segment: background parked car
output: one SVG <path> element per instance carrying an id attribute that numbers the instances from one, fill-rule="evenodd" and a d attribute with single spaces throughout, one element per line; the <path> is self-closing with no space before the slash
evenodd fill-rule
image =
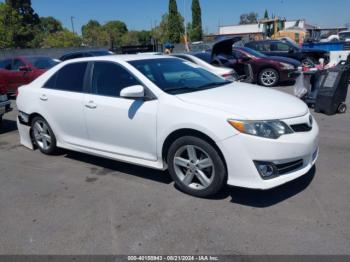
<path id="1" fill-rule="evenodd" d="M 113 55 L 114 53 L 110 51 L 106 50 L 92 50 L 90 51 L 80 51 L 69 53 L 66 54 L 60 57 L 59 60 L 64 61 L 77 58 L 89 57 L 100 56 L 104 56 Z"/>
<path id="2" fill-rule="evenodd" d="M 350 41 L 350 31 L 343 31 L 338 34 L 341 41 Z"/>
<path id="3" fill-rule="evenodd" d="M 245 47 L 239 48 L 240 47 L 234 48 L 231 46 L 238 40 L 234 38 L 232 39 L 228 39 L 222 40 L 213 45 L 212 51 L 209 53 L 196 53 L 194 55 L 208 62 L 213 65 L 228 67 L 234 69 L 239 76 L 244 76 L 251 80 L 247 82 L 257 83 L 269 87 L 274 86 L 281 82 L 294 81 L 297 75 L 296 73 L 300 64 L 300 62 L 296 60 L 284 57 L 270 57 L 261 53 Z"/>
<path id="4" fill-rule="evenodd" d="M 304 66 L 311 67 L 318 63 L 319 59 L 321 58 L 325 59 L 325 63 L 329 63 L 329 52 L 324 50 L 318 49 L 301 48 L 296 44 L 291 41 L 283 40 L 284 41 L 276 40 L 265 40 L 263 41 L 253 41 L 245 44 L 245 46 L 255 50 L 261 52 L 266 55 L 271 56 L 280 56 L 292 58 L 297 60 L 301 62 Z"/>
<path id="5" fill-rule="evenodd" d="M 274 86 L 280 83 L 289 82 L 294 81 L 299 74 L 298 69 L 302 64 L 297 60 L 285 57 L 273 57 L 267 56 L 259 52 L 246 47 L 242 47 L 238 48 L 233 48 L 233 53 L 237 61 L 233 68 L 240 74 L 244 74 L 245 63 L 251 64 L 253 76 L 253 82 L 268 87 Z"/>
<path id="6" fill-rule="evenodd" d="M 2 119 L 3 115 L 8 111 L 10 110 L 10 101 L 8 100 L 7 91 L 5 88 L 0 86 L 0 125 L 1 127 Z"/>
<path id="7" fill-rule="evenodd" d="M 172 56 L 178 57 L 191 62 L 200 66 L 215 74 L 223 77 L 227 80 L 232 81 L 238 80 L 238 76 L 236 72 L 231 68 L 220 67 L 214 66 L 210 64 L 204 60 L 199 58 L 194 55 L 190 54 L 180 53 L 182 54 L 173 54 Z"/>
<path id="8" fill-rule="evenodd" d="M 14 94 L 17 90 L 19 86 L 28 84 L 46 71 L 57 64 L 58 62 L 49 57 L 43 56 L 20 56 L 18 57 L 10 58 L 0 61 L 0 85 L 7 90 L 7 93 Z"/>

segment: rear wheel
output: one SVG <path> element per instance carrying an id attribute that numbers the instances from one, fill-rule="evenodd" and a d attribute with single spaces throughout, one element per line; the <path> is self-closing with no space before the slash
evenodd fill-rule
<path id="1" fill-rule="evenodd" d="M 33 119 L 31 127 L 31 135 L 33 140 L 35 144 L 39 149 L 42 153 L 50 155 L 54 154 L 57 150 L 56 142 L 56 138 L 51 128 L 47 122 L 44 118 L 38 116 Z"/>
<path id="2" fill-rule="evenodd" d="M 260 85 L 262 85 L 266 87 L 272 87 L 276 85 L 279 81 L 279 74 L 276 69 L 270 68 L 266 68 L 261 71 L 259 75 L 259 79 L 258 80 Z"/>
<path id="3" fill-rule="evenodd" d="M 199 197 L 207 197 L 215 194 L 223 187 L 227 174 L 224 163 L 217 150 L 209 143 L 199 138 L 190 136 L 178 138 L 170 147 L 168 154 L 167 161 L 169 168 L 169 172 L 176 184 L 183 192 Z"/>

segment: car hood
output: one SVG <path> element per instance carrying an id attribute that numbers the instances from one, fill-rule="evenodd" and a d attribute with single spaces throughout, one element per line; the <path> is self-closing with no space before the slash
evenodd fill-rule
<path id="1" fill-rule="evenodd" d="M 177 95 L 178 98 L 187 103 L 193 104 L 222 111 L 226 113 L 231 117 L 244 120 L 266 120 L 283 119 L 297 117 L 305 115 L 308 111 L 306 104 L 299 99 L 291 95 L 282 92 L 267 88 L 255 86 L 250 84 L 235 82 L 221 87 L 195 92 Z"/>
<path id="2" fill-rule="evenodd" d="M 300 66 L 302 64 L 299 61 L 294 59 L 280 56 L 270 56 L 272 57 L 267 57 L 267 59 L 280 62 L 288 63 L 294 65 L 296 67 Z"/>
<path id="3" fill-rule="evenodd" d="M 217 41 L 212 47 L 211 54 L 212 58 L 218 55 L 219 54 L 232 55 L 232 50 L 233 44 L 241 40 L 243 38 L 239 37 L 235 37 L 233 38 L 228 38 L 221 40 Z"/>

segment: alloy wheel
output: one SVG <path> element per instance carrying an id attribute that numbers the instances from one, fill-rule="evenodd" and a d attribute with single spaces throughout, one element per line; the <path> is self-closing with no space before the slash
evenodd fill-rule
<path id="1" fill-rule="evenodd" d="M 196 146 L 191 145 L 187 145 L 178 149 L 175 154 L 174 160 L 174 166 L 175 172 L 177 176 L 183 184 L 192 189 L 198 190 L 202 190 L 208 188 L 214 180 L 215 170 L 213 162 L 208 153 L 207 153 L 202 149 Z"/>
<path id="2" fill-rule="evenodd" d="M 261 83 L 265 86 L 271 86 L 275 85 L 278 79 L 277 73 L 275 71 L 271 70 L 265 70 L 261 75 Z"/>
<path id="3" fill-rule="evenodd" d="M 40 148 L 44 150 L 48 150 L 50 148 L 52 141 L 52 136 L 48 126 L 44 121 L 38 120 L 34 123 L 33 128 L 33 133 L 34 139 L 36 143 Z"/>

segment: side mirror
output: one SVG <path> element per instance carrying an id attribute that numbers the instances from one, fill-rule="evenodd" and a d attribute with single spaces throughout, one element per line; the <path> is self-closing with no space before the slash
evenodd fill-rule
<path id="1" fill-rule="evenodd" d="M 26 72 L 30 71 L 32 69 L 28 66 L 20 66 L 19 69 L 19 71 Z"/>
<path id="2" fill-rule="evenodd" d="M 145 94 L 145 91 L 143 86 L 141 85 L 133 85 L 135 86 L 130 86 L 125 88 L 120 91 L 120 97 L 127 98 L 135 99 L 140 98 L 144 98 Z"/>

